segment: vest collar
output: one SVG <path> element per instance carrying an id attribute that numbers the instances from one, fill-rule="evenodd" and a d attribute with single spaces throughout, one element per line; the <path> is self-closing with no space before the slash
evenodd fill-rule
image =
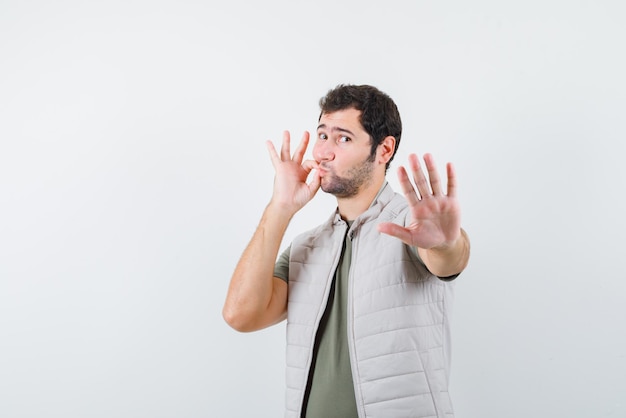
<path id="1" fill-rule="evenodd" d="M 381 188 L 368 209 L 354 220 L 351 229 L 354 229 L 366 222 L 377 217 L 381 213 L 383 209 L 394 197 L 395 193 L 389 183 L 385 180 Z M 345 222 L 340 215 L 337 207 L 330 219 L 330 221 L 333 225 L 344 224 Z"/>

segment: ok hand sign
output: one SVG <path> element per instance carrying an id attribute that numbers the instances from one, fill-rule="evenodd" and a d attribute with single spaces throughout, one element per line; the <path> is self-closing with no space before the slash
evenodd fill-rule
<path id="1" fill-rule="evenodd" d="M 310 201 L 315 195 L 320 187 L 320 178 L 318 174 L 314 175 L 308 184 L 307 179 L 312 170 L 317 168 L 317 163 L 312 160 L 303 161 L 304 155 L 309 143 L 309 133 L 305 131 L 300 143 L 292 156 L 290 142 L 290 133 L 286 130 L 283 134 L 283 141 L 279 155 L 272 142 L 268 141 L 266 143 L 275 172 L 274 189 L 272 198 L 272 202 L 288 212 L 289 216 L 293 215 Z"/>

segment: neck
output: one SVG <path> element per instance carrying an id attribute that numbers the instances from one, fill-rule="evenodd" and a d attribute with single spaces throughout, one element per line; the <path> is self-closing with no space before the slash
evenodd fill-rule
<path id="1" fill-rule="evenodd" d="M 356 195 L 346 198 L 337 198 L 339 213 L 342 218 L 347 221 L 351 221 L 355 219 L 367 210 L 371 205 L 374 199 L 380 190 L 385 180 L 384 176 L 378 179 L 374 179 L 368 184 L 363 186 L 363 189 L 359 191 Z"/>

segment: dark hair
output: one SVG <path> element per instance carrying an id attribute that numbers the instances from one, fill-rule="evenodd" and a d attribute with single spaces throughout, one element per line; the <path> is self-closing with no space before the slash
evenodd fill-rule
<path id="1" fill-rule="evenodd" d="M 401 137 L 402 127 L 401 119 L 396 105 L 390 97 L 375 87 L 367 85 L 346 85 L 342 84 L 330 90 L 319 102 L 321 111 L 320 116 L 337 111 L 352 108 L 361 111 L 360 122 L 366 132 L 371 136 L 371 151 L 370 156 L 374 156 L 379 145 L 385 137 L 392 135 L 395 139 L 395 147 L 391 158 L 386 165 L 387 170 L 398 149 Z"/>

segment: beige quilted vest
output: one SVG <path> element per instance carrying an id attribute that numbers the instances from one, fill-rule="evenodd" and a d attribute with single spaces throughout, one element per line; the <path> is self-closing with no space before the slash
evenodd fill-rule
<path id="1" fill-rule="evenodd" d="M 448 390 L 450 356 L 450 328 L 449 317 L 453 294 L 453 282 L 445 282 L 432 275 L 418 258 L 415 250 L 396 239 L 379 233 L 376 228 L 377 223 L 388 221 L 405 224 L 410 216 L 405 199 L 386 185 L 368 211 L 355 220 L 349 232 L 352 242 L 352 262 L 349 277 L 348 316 L 348 338 L 357 407 L 360 418 L 431 417 L 454 417 Z M 347 224 L 335 213 L 325 224 L 299 236 L 292 242 L 289 271 L 289 292 L 287 329 L 286 418 L 300 418 L 312 356 L 312 349 L 319 322 L 323 314 L 334 274 L 340 255 Z"/>

